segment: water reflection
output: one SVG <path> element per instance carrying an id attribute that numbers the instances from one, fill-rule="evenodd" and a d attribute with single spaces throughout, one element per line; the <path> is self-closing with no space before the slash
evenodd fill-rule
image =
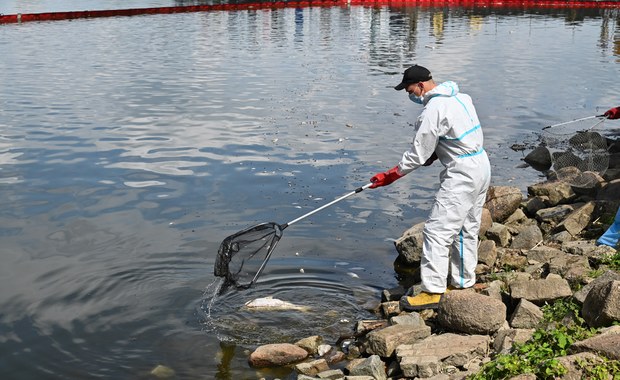
<path id="1" fill-rule="evenodd" d="M 412 121 L 420 110 L 392 88 L 408 64 L 427 62 L 439 80 L 453 79 L 475 99 L 485 132 L 486 144 L 493 163 L 494 184 L 512 184 L 522 189 L 540 178 L 536 171 L 517 169 L 522 153 L 507 149 L 513 142 L 534 139 L 543 126 L 584 116 L 617 104 L 615 84 L 620 73 L 618 10 L 449 7 L 373 7 L 353 6 L 241 10 L 2 25 L 0 73 L 0 91 L 0 197 L 5 201 L 0 211 L 1 259 L 0 369 L 11 378 L 143 378 L 159 363 L 173 368 L 180 378 L 250 378 L 257 374 L 247 367 L 245 349 L 278 338 L 288 341 L 318 333 L 332 339 L 357 318 L 368 316 L 365 303 L 378 299 L 380 289 L 399 284 L 393 270 L 393 240 L 412 224 L 424 220 L 434 196 L 439 167 L 430 167 L 384 190 L 366 191 L 287 230 L 256 288 L 212 303 L 206 288 L 213 280 L 214 257 L 223 237 L 262 221 L 287 222 L 366 182 L 371 174 L 395 164 L 410 139 Z M 274 315 L 259 316 L 237 311 L 248 299 L 271 295 L 315 306 L 322 316 Z M 56 1 L 58 7 L 78 4 Z M 80 7 L 105 4 L 80 2 Z M 22 2 L 33 10 L 37 2 Z M 169 1 L 143 3 L 170 5 Z"/>

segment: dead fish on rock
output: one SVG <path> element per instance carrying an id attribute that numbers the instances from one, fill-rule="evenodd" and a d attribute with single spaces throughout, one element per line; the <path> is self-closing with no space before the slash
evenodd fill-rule
<path id="1" fill-rule="evenodd" d="M 279 311 L 292 310 L 303 311 L 305 312 L 310 310 L 309 306 L 298 305 L 269 296 L 268 297 L 258 298 L 251 301 L 246 302 L 244 306 L 249 309 L 254 310 L 265 310 L 272 311 L 276 310 Z"/>

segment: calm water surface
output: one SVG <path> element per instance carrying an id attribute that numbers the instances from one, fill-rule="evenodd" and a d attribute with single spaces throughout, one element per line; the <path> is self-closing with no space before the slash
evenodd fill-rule
<path id="1" fill-rule="evenodd" d="M 616 81 L 620 76 L 620 27 L 618 10 L 580 10 L 328 7 L 144 16 L 0 25 L 0 312 L 0 374 L 3 379 L 145 379 L 159 364 L 173 368 L 178 378 L 237 379 L 293 375 L 257 371 L 247 366 L 247 355 L 257 344 L 295 340 L 319 333 L 331 344 L 358 319 L 371 317 L 364 306 L 379 299 L 381 290 L 399 284 L 392 267 L 396 254 L 392 241 L 411 225 L 423 221 L 431 205 L 440 167 L 420 169 L 388 188 L 364 191 L 287 229 L 258 284 L 250 290 L 212 297 L 218 285 L 212 271 L 217 250 L 224 237 L 261 221 L 287 222 L 361 185 L 376 172 L 394 166 L 410 141 L 413 121 L 420 109 L 392 87 L 399 82 L 404 67 L 417 62 L 431 68 L 437 81 L 454 80 L 476 101 L 494 171 L 493 184 L 526 187 L 540 179 L 538 171 L 520 168 L 522 153 L 508 149 L 512 144 L 533 141 L 545 125 L 596 114 L 620 103 Z M 253 313 L 241 308 L 247 300 L 270 295 L 311 307 L 311 313 Z M 1 13 L 66 10 L 49 6 L 102 9 L 121 2 L 103 2 L 24 2 L 10 1 L 0 8 Z M 175 4 L 164 1 L 142 2 L 131 7 Z"/>

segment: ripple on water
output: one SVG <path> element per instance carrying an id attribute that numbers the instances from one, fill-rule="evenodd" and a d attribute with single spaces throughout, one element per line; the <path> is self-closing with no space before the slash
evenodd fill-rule
<path id="1" fill-rule="evenodd" d="M 325 261 L 306 261 L 303 273 L 291 271 L 292 265 L 288 264 L 264 274 L 252 288 L 245 290 L 228 289 L 219 294 L 223 281 L 217 280 L 207 286 L 198 313 L 203 319 L 203 326 L 206 331 L 216 334 L 221 341 L 229 341 L 241 344 L 262 344 L 278 342 L 289 342 L 313 335 L 320 335 L 327 341 L 335 341 L 341 336 L 350 334 L 355 322 L 359 319 L 371 317 L 372 313 L 367 308 L 379 299 L 379 289 L 361 280 L 355 272 L 359 271 L 360 267 L 350 267 L 341 263 L 336 264 L 331 268 L 325 268 Z M 307 311 L 293 310 L 265 310 L 245 308 L 246 303 L 255 299 L 269 296 L 307 308 Z"/>

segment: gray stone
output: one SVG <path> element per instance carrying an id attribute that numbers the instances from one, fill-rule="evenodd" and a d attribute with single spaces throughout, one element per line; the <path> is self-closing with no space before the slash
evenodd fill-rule
<path id="1" fill-rule="evenodd" d="M 515 310 L 512 315 L 509 322 L 511 327 L 518 329 L 528 329 L 535 328 L 539 324 L 543 317 L 543 312 L 539 307 L 525 299 L 521 299 Z"/>
<path id="2" fill-rule="evenodd" d="M 525 267 L 528 263 L 527 257 L 522 255 L 522 250 L 518 249 L 500 248 L 498 251 L 498 255 L 497 266 L 501 268 L 508 268 L 519 269 Z"/>
<path id="3" fill-rule="evenodd" d="M 287 343 L 280 343 L 276 344 L 269 344 L 258 347 L 255 351 L 250 354 L 249 363 L 252 367 L 271 367 L 282 366 L 295 363 L 303 360 L 308 357 L 308 352 L 304 349 L 296 345 Z"/>
<path id="4" fill-rule="evenodd" d="M 565 252 L 559 249 L 542 245 L 528 251 L 527 256 L 528 262 L 533 263 L 533 262 L 542 263 L 547 263 L 559 256 L 565 255 Z"/>
<path id="5" fill-rule="evenodd" d="M 480 242 L 478 249 L 478 262 L 486 265 L 490 267 L 494 265 L 497 258 L 497 252 L 496 245 L 495 241 L 491 240 L 484 240 Z"/>
<path id="6" fill-rule="evenodd" d="M 507 247 L 510 243 L 511 235 L 507 227 L 502 224 L 498 223 L 493 223 L 491 227 L 487 230 L 486 235 L 487 238 L 495 242 L 497 246 L 502 247 Z"/>
<path id="7" fill-rule="evenodd" d="M 557 257 L 549 263 L 549 272 L 553 274 L 558 274 L 571 283 L 587 283 L 592 270 L 590 266 L 588 258 L 582 256 L 566 254 L 562 256 Z"/>
<path id="8" fill-rule="evenodd" d="M 563 230 L 568 231 L 571 235 L 576 236 L 583 231 L 584 228 L 591 222 L 593 213 L 595 208 L 595 202 L 588 202 L 583 206 L 575 210 L 568 215 L 563 221 L 558 224 L 556 228 L 556 233 Z"/>
<path id="9" fill-rule="evenodd" d="M 534 196 L 525 201 L 525 210 L 529 216 L 534 217 L 536 216 L 538 211 L 542 209 L 547 208 L 546 202 L 548 201 L 547 197 L 542 197 Z"/>
<path id="10" fill-rule="evenodd" d="M 612 270 L 608 270 L 600 276 L 598 277 L 575 293 L 573 296 L 575 300 L 582 304 L 585 300 L 587 295 L 593 287 L 603 283 L 616 280 L 620 280 L 620 274 Z"/>
<path id="11" fill-rule="evenodd" d="M 601 261 L 600 260 L 605 258 L 616 254 L 616 249 L 612 247 L 605 245 L 596 246 L 596 241 L 592 240 L 580 240 L 574 241 L 566 242 L 562 244 L 562 250 L 574 254 L 584 256 L 588 258 Z"/>
<path id="12" fill-rule="evenodd" d="M 571 186 L 565 182 L 559 181 L 550 181 L 529 186 L 528 189 L 528 194 L 534 196 L 543 197 L 546 201 L 547 206 L 554 206 L 563 203 L 570 203 L 576 196 Z"/>
<path id="13" fill-rule="evenodd" d="M 341 351 L 337 349 L 332 349 L 323 356 L 325 360 L 326 360 L 328 364 L 334 364 L 342 361 L 346 359 L 346 354 Z"/>
<path id="14" fill-rule="evenodd" d="M 323 342 L 323 338 L 321 336 L 315 335 L 316 336 L 312 336 L 305 338 L 304 338 L 296 342 L 295 345 L 296 345 L 306 350 L 309 354 L 314 355 L 316 355 L 318 350 L 319 344 L 320 346 Z"/>
<path id="15" fill-rule="evenodd" d="M 569 242 L 574 240 L 574 238 L 569 232 L 565 231 L 561 231 L 557 233 L 554 233 L 548 236 L 547 241 L 562 244 Z"/>
<path id="16" fill-rule="evenodd" d="M 509 353 L 514 344 L 517 343 L 521 344 L 527 342 L 533 335 L 536 329 L 506 329 L 498 331 L 493 341 L 493 347 L 496 353 L 500 353 L 504 354 Z"/>
<path id="17" fill-rule="evenodd" d="M 325 355 L 331 351 L 333 346 L 325 344 L 321 344 L 320 346 L 319 344 L 317 351 L 317 355 L 321 357 Z"/>
<path id="18" fill-rule="evenodd" d="M 503 281 L 499 280 L 495 280 L 491 282 L 490 282 L 486 288 L 481 291 L 481 294 L 488 296 L 497 300 L 501 302 L 502 300 L 503 289 L 502 289 L 505 285 Z"/>
<path id="19" fill-rule="evenodd" d="M 371 376 L 375 379 L 380 380 L 387 379 L 385 363 L 381 359 L 378 355 L 371 355 L 370 357 L 363 359 L 359 359 L 347 366 L 348 371 L 351 376 Z"/>
<path id="20" fill-rule="evenodd" d="M 499 277 L 508 287 L 513 283 L 519 281 L 528 281 L 532 280 L 532 278 L 531 274 L 524 272 L 505 272 L 500 274 L 499 273 Z"/>
<path id="21" fill-rule="evenodd" d="M 431 332 L 431 328 L 427 326 L 393 325 L 388 327 L 370 332 L 367 337 L 367 342 L 368 346 L 367 350 L 370 354 L 374 354 L 383 357 L 389 357 L 400 344 L 410 344 L 416 341 L 430 336 Z"/>
<path id="22" fill-rule="evenodd" d="M 597 200 L 604 200 L 615 201 L 617 202 L 619 198 L 618 194 L 620 194 L 620 178 L 612 180 L 605 184 L 604 183 L 602 187 L 597 193 Z M 617 209 L 617 207 L 613 209 Z"/>
<path id="23" fill-rule="evenodd" d="M 527 217 L 523 211 L 519 208 L 517 208 L 510 216 L 503 221 L 503 224 L 509 226 L 513 226 L 526 225 L 530 223 Z"/>
<path id="24" fill-rule="evenodd" d="M 459 367 L 464 365 L 473 358 L 482 358 L 488 355 L 491 338 L 487 335 L 468 335 L 468 336 L 450 333 L 439 334 L 432 336 L 412 344 L 408 344 L 399 346 L 396 351 L 396 357 L 400 360 L 407 357 L 433 357 L 447 365 L 455 366 Z"/>
<path id="25" fill-rule="evenodd" d="M 326 371 L 330 369 L 328 364 L 325 359 L 320 359 L 309 362 L 305 362 L 295 365 L 295 370 L 299 373 L 309 376 L 314 376 L 321 372 Z"/>
<path id="26" fill-rule="evenodd" d="M 439 304 L 437 312 L 437 320 L 439 324 L 448 330 L 470 334 L 491 334 L 497 331 L 504 323 L 506 319 L 506 306 L 500 300 L 470 291 L 454 291 L 444 294 Z"/>
<path id="27" fill-rule="evenodd" d="M 415 312 L 407 313 L 395 316 L 390 319 L 390 323 L 393 325 L 405 325 L 416 326 L 421 327 L 426 325 L 424 320 L 419 313 Z"/>
<path id="28" fill-rule="evenodd" d="M 613 280 L 601 283 L 594 286 L 588 293 L 583 303 L 582 314 L 587 323 L 591 326 L 598 327 L 608 326 L 616 321 L 620 321 L 620 281 Z"/>
<path id="29" fill-rule="evenodd" d="M 546 302 L 552 302 L 561 298 L 572 296 L 572 291 L 567 280 L 560 278 L 548 278 L 546 279 L 523 281 L 524 280 L 515 281 L 510 284 L 510 291 L 512 299 L 525 299 L 538 305 L 544 304 Z"/>
<path id="30" fill-rule="evenodd" d="M 375 329 L 387 327 L 389 325 L 387 319 L 382 319 L 378 320 L 361 320 L 357 322 L 356 327 L 356 332 L 358 335 L 362 335 L 370 331 Z"/>
<path id="31" fill-rule="evenodd" d="M 399 286 L 389 289 L 385 289 L 382 291 L 382 295 L 381 302 L 394 301 L 398 301 L 405 294 L 406 290 L 403 286 Z"/>
<path id="32" fill-rule="evenodd" d="M 570 282 L 575 283 L 584 283 L 589 277 L 591 270 L 588 258 L 583 256 L 569 254 L 561 250 L 545 246 L 541 246 L 528 251 L 528 261 L 531 262 L 547 263 L 549 273 L 560 275 Z"/>
<path id="33" fill-rule="evenodd" d="M 571 205 L 559 205 L 549 208 L 541 209 L 536 212 L 536 217 L 539 222 L 544 222 L 549 223 L 553 225 L 557 225 L 559 223 L 568 215 L 573 211 L 574 211 L 574 207 Z"/>
<path id="34" fill-rule="evenodd" d="M 317 376 L 318 378 L 325 379 L 339 380 L 344 378 L 344 374 L 342 370 L 336 369 L 332 369 L 334 370 L 329 370 L 318 373 Z"/>
<path id="35" fill-rule="evenodd" d="M 620 360 L 620 326 L 614 326 L 595 336 L 575 343 L 571 346 L 571 350 L 578 352 L 594 352 L 613 360 Z"/>
<path id="36" fill-rule="evenodd" d="M 390 317 L 398 314 L 401 312 L 400 308 L 399 301 L 387 301 L 389 302 L 385 302 L 381 303 L 381 309 L 383 316 L 388 317 Z"/>
<path id="37" fill-rule="evenodd" d="M 510 248 L 515 249 L 530 249 L 534 247 L 540 243 L 543 239 L 543 235 L 540 229 L 537 225 L 531 225 L 521 230 L 517 236 L 513 238 L 511 243 Z"/>
<path id="38" fill-rule="evenodd" d="M 429 378 L 439 373 L 442 368 L 442 364 L 438 358 L 428 355 L 421 356 L 408 356 L 401 359 L 400 366 L 404 376 L 410 378 Z"/>
<path id="39" fill-rule="evenodd" d="M 314 376 L 309 376 L 301 374 L 300 373 L 297 377 L 297 380 L 314 380 L 317 378 Z M 265 379 L 263 378 L 261 378 L 261 380 Z"/>
<path id="40" fill-rule="evenodd" d="M 523 160 L 536 170 L 541 171 L 545 171 L 550 169 L 552 164 L 551 155 L 549 150 L 546 146 L 542 146 L 542 145 L 537 147 L 525 156 Z"/>
<path id="41" fill-rule="evenodd" d="M 558 362 L 568 371 L 562 377 L 562 379 L 573 380 L 588 379 L 587 374 L 584 370 L 584 365 L 588 366 L 591 365 L 599 365 L 604 363 L 603 359 L 595 354 L 587 352 L 570 355 L 557 358 Z"/>
<path id="42" fill-rule="evenodd" d="M 579 195 L 595 196 L 600 188 L 605 181 L 598 173 L 591 171 L 586 170 L 580 173 L 570 181 L 572 187 L 574 192 Z"/>
<path id="43" fill-rule="evenodd" d="M 423 234 L 424 222 L 415 225 L 410 228 L 398 239 L 394 242 L 396 249 L 399 254 L 399 259 L 404 263 L 410 265 L 419 265 L 421 260 L 423 241 Z"/>
<path id="44" fill-rule="evenodd" d="M 494 222 L 502 222 L 512 214 L 519 206 L 523 199 L 523 196 L 520 189 L 516 187 L 504 186 L 492 186 L 488 188 L 486 200 L 484 207 L 488 209 Z"/>
<path id="45" fill-rule="evenodd" d="M 479 236 L 483 236 L 487 233 L 486 232 L 491 226 L 493 222 L 492 217 L 490 212 L 487 208 L 483 207 L 481 219 L 481 223 L 479 231 Z"/>

